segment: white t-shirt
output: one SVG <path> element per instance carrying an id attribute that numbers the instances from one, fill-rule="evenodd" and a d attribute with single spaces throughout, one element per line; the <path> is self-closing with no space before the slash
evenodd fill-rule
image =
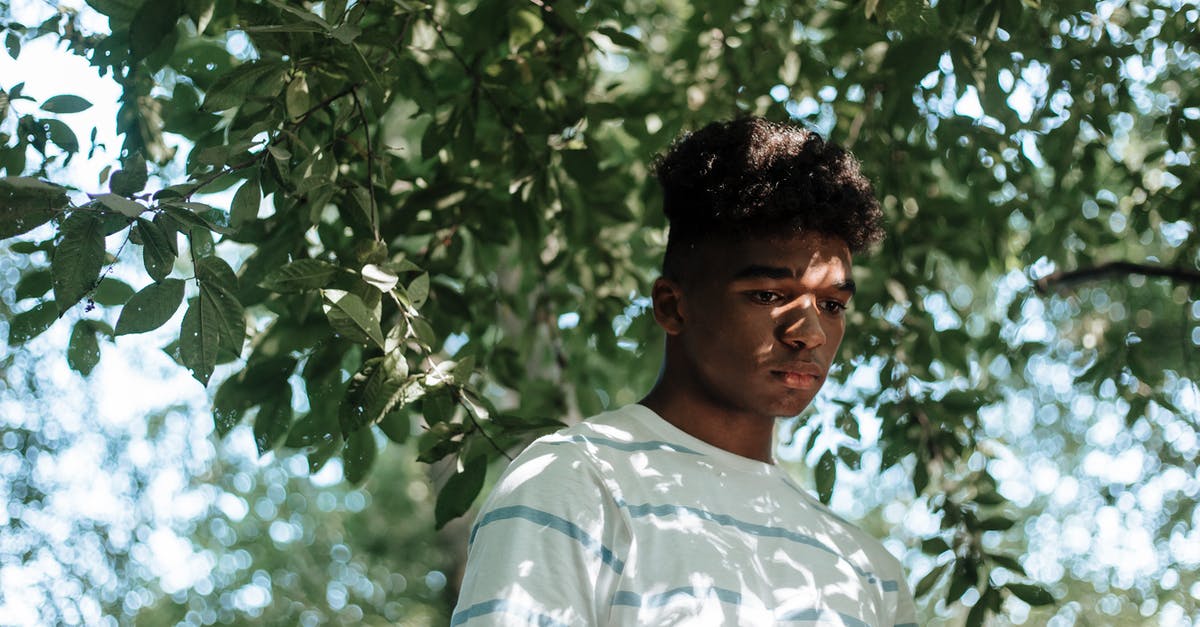
<path id="1" fill-rule="evenodd" d="M 899 562 L 874 538 L 841 519 L 792 482 L 783 469 L 721 450 L 681 431 L 644 406 L 632 405 L 595 417 L 534 442 L 508 467 L 472 528 L 466 573 L 451 624 L 472 627 L 482 625 L 826 625 L 915 627 L 915 608 Z"/>

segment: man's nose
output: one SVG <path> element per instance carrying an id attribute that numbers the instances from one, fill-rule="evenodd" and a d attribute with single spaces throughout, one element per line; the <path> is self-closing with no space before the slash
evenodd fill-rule
<path id="1" fill-rule="evenodd" d="M 796 348 L 814 348 L 825 343 L 827 338 L 820 322 L 820 312 L 815 303 L 796 303 L 785 315 L 782 321 L 781 336 L 781 341 Z"/>

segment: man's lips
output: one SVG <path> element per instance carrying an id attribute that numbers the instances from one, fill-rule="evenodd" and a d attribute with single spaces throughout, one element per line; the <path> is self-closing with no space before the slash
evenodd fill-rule
<path id="1" fill-rule="evenodd" d="M 825 371 L 815 364 L 796 364 L 777 369 L 772 369 L 771 374 L 780 380 L 786 387 L 804 390 L 814 390 L 820 387 L 823 381 Z"/>

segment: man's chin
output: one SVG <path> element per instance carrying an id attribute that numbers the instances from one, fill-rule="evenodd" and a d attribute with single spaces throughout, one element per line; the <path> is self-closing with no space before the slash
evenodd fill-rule
<path id="1" fill-rule="evenodd" d="M 777 418 L 789 418 L 794 417 L 802 413 L 811 404 L 812 398 L 790 398 L 783 400 L 776 404 L 769 413 Z"/>

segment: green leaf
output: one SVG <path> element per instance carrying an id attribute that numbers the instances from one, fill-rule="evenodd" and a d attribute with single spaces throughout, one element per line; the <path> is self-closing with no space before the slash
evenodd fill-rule
<path id="1" fill-rule="evenodd" d="M 407 294 L 414 309 L 419 309 L 426 301 L 428 297 L 430 289 L 430 277 L 428 273 L 422 273 L 411 282 L 406 289 Z"/>
<path id="2" fill-rule="evenodd" d="M 36 242 L 24 241 L 16 241 L 11 243 L 8 247 L 11 252 L 19 254 L 24 254 L 29 255 L 38 252 L 45 252 L 50 253 L 53 249 L 53 242 L 51 241 Z"/>
<path id="3" fill-rule="evenodd" d="M 65 188 L 43 182 L 33 178 L 21 177 L 0 178 L 0 239 L 4 239 L 25 233 L 48 222 L 69 203 Z"/>
<path id="4" fill-rule="evenodd" d="M 417 460 L 424 463 L 434 463 L 460 450 L 463 445 L 463 440 L 456 438 L 466 430 L 462 424 L 452 423 L 439 423 L 429 427 L 420 437 L 418 441 L 418 450 L 419 454 Z"/>
<path id="5" fill-rule="evenodd" d="M 160 282 L 151 284 L 132 296 L 122 310 L 117 322 L 115 331 L 116 335 L 122 335 L 147 332 L 158 328 L 164 324 L 175 314 L 183 300 L 185 284 L 181 279 L 166 279 Z"/>
<path id="6" fill-rule="evenodd" d="M 352 45 L 355 39 L 362 33 L 362 29 L 356 26 L 349 24 L 342 24 L 331 31 L 331 36 L 340 43 L 347 46 Z"/>
<path id="7" fill-rule="evenodd" d="M 914 490 L 916 495 L 921 495 L 928 486 L 930 478 L 927 464 L 919 459 L 913 471 L 913 482 Z"/>
<path id="8" fill-rule="evenodd" d="M 169 231 L 163 228 L 163 222 L 156 219 L 154 223 L 142 218 L 137 218 L 137 230 L 141 238 L 143 246 L 143 262 L 148 274 L 156 281 L 160 281 L 169 275 L 172 270 L 177 254 L 177 237 L 173 229 Z"/>
<path id="9" fill-rule="evenodd" d="M 337 427 L 336 422 L 325 415 L 311 412 L 296 420 L 292 425 L 285 440 L 284 445 L 291 448 L 297 448 L 316 445 L 326 442 L 332 442 L 337 434 Z"/>
<path id="10" fill-rule="evenodd" d="M 262 198 L 259 182 L 255 177 L 248 180 L 238 189 L 233 198 L 230 211 L 230 221 L 234 228 L 246 223 L 254 221 L 257 217 Z"/>
<path id="11" fill-rule="evenodd" d="M 833 489 L 836 479 L 836 473 L 837 467 L 836 457 L 833 452 L 827 450 L 820 458 L 815 469 L 815 478 L 818 495 L 822 503 L 828 504 L 831 500 Z"/>
<path id="12" fill-rule="evenodd" d="M 1005 555 L 989 555 L 988 557 L 994 561 L 996 565 L 1007 569 L 1024 576 L 1026 575 L 1026 571 L 1016 558 Z"/>
<path id="13" fill-rule="evenodd" d="M 92 321 L 88 320 L 79 320 L 73 328 L 68 347 L 67 359 L 69 367 L 85 376 L 89 375 L 100 360 L 100 349 L 96 329 Z"/>
<path id="14" fill-rule="evenodd" d="M 939 537 L 934 537 L 923 540 L 921 546 L 922 552 L 933 556 L 937 556 L 951 549 L 945 540 Z"/>
<path id="15" fill-rule="evenodd" d="M 61 226 L 62 239 L 55 249 L 51 262 L 55 299 L 60 314 L 69 309 L 95 286 L 104 261 L 104 238 L 98 218 L 91 212 L 75 211 L 68 216 Z"/>
<path id="16" fill-rule="evenodd" d="M 101 14 L 112 18 L 112 25 L 115 29 L 118 25 L 125 25 L 129 23 L 137 13 L 139 8 L 150 0 L 86 0 L 88 5 Z"/>
<path id="17" fill-rule="evenodd" d="M 262 403 L 254 421 L 253 432 L 257 449 L 260 455 L 264 455 L 268 452 L 276 449 L 282 443 L 292 424 L 292 395 L 291 388 L 286 383 L 278 387 L 278 392 L 274 393 Z"/>
<path id="18" fill-rule="evenodd" d="M 21 43 L 20 39 L 15 32 L 11 31 L 7 33 L 5 40 L 5 46 L 8 53 L 13 60 L 17 60 L 20 54 L 21 48 Z M 3 107 L 0 107 L 0 118 L 3 118 Z"/>
<path id="19" fill-rule="evenodd" d="M 321 470 L 329 459 L 342 448 L 343 441 L 341 436 L 335 434 L 330 440 L 321 442 L 314 447 L 308 454 L 308 465 L 310 473 L 315 473 Z"/>
<path id="20" fill-rule="evenodd" d="M 201 298 L 197 297 L 189 300 L 189 306 L 182 320 L 179 347 L 181 363 L 190 370 L 194 378 L 206 386 L 215 367 L 217 350 L 219 340 L 216 325 L 202 314 Z"/>
<path id="21" fill-rule="evenodd" d="M 928 594 L 949 566 L 949 563 L 944 563 L 934 568 L 919 581 L 914 590 L 914 597 L 920 598 Z"/>
<path id="22" fill-rule="evenodd" d="M 1052 594 L 1042 586 L 1031 584 L 1009 583 L 1002 586 L 1006 589 L 1026 603 L 1032 606 L 1041 606 L 1053 604 L 1055 600 Z"/>
<path id="23" fill-rule="evenodd" d="M 148 172 L 145 161 L 140 152 L 136 152 L 122 160 L 122 169 L 114 173 L 110 180 L 110 191 L 115 194 L 128 197 L 133 195 L 143 190 L 148 180 Z"/>
<path id="24" fill-rule="evenodd" d="M 413 318 L 410 322 L 412 328 L 418 340 L 427 347 L 432 347 L 437 341 L 437 334 L 430 324 L 423 318 Z"/>
<path id="25" fill-rule="evenodd" d="M 408 413 L 404 411 L 393 411 L 387 415 L 377 424 L 387 437 L 394 442 L 401 444 L 405 443 L 409 438 L 411 434 L 411 420 Z"/>
<path id="26" fill-rule="evenodd" d="M 346 392 L 339 409 L 339 419 L 343 435 L 349 435 L 379 421 L 399 403 L 405 400 L 406 387 L 411 383 L 407 380 L 408 365 L 402 354 L 397 351 L 384 356 L 367 360 L 359 371 L 349 380 Z"/>
<path id="27" fill-rule="evenodd" d="M 359 296 L 342 290 L 325 289 L 321 291 L 323 299 L 323 308 L 330 324 L 334 331 L 352 341 L 360 343 L 373 343 L 382 348 L 384 341 L 377 309 L 369 308 Z"/>
<path id="28" fill-rule="evenodd" d="M 200 285 L 200 294 L 191 300 L 183 319 L 180 340 L 180 357 L 183 364 L 192 371 L 194 378 L 206 385 L 215 367 L 218 350 L 224 349 L 235 354 L 240 354 L 245 332 L 245 322 L 243 308 L 234 295 L 237 283 L 235 275 L 225 262 L 215 257 L 204 257 L 196 265 L 196 275 Z"/>
<path id="29" fill-rule="evenodd" d="M 298 259 L 268 274 L 260 284 L 263 288 L 277 292 L 298 292 L 325 287 L 340 270 L 338 266 L 327 262 L 313 259 Z"/>
<path id="30" fill-rule="evenodd" d="M 861 439 L 861 434 L 859 424 L 855 415 L 850 410 L 845 410 L 839 414 L 836 421 L 836 427 L 848 436 L 856 440 Z"/>
<path id="31" fill-rule="evenodd" d="M 443 486 L 439 492 L 435 508 L 435 525 L 439 530 L 449 521 L 462 515 L 468 511 L 481 490 L 486 476 L 487 464 L 486 457 L 478 456 L 467 461 L 462 471 L 450 477 Z"/>
<path id="32" fill-rule="evenodd" d="M 129 28 L 130 53 L 134 62 L 144 59 L 157 49 L 170 34 L 174 32 L 177 20 L 182 16 L 184 9 L 183 0 L 149 0 L 144 3 L 133 17 Z"/>
<path id="33" fill-rule="evenodd" d="M 269 88 L 276 84 L 281 86 L 288 64 L 275 61 L 253 61 L 241 65 L 231 70 L 216 80 L 210 88 L 205 96 L 201 109 L 208 112 L 216 112 L 242 105 L 251 92 Z"/>
<path id="34" fill-rule="evenodd" d="M 285 97 L 285 104 L 289 117 L 294 120 L 298 119 L 307 112 L 310 106 L 310 97 L 308 84 L 305 75 L 301 74 L 291 80 L 287 85 Z"/>
<path id="35" fill-rule="evenodd" d="M 986 490 L 978 492 L 973 500 L 979 504 L 991 506 L 1003 504 L 1007 500 L 1000 494 L 993 489 L 991 490 Z"/>
<path id="36" fill-rule="evenodd" d="M 46 125 L 48 138 L 65 151 L 69 153 L 77 152 L 79 149 L 79 143 L 77 137 L 71 127 L 60 120 L 54 119 L 46 119 L 41 122 Z"/>
<path id="37" fill-rule="evenodd" d="M 427 395 L 422 399 L 421 404 L 422 413 L 427 423 L 432 424 L 447 422 L 452 418 L 456 408 L 456 404 L 452 395 L 449 390 L 442 388 Z"/>
<path id="38" fill-rule="evenodd" d="M 105 306 L 116 306 L 125 304 L 134 293 L 134 289 L 122 281 L 110 277 L 106 277 L 100 281 L 95 291 L 93 298 L 96 303 Z"/>
<path id="39" fill-rule="evenodd" d="M 136 218 L 148 208 L 143 205 L 119 195 L 111 193 L 98 196 L 94 199 L 107 209 L 114 211 L 131 218 Z"/>
<path id="40" fill-rule="evenodd" d="M 92 107 L 92 104 L 87 100 L 77 95 L 65 94 L 51 97 L 44 102 L 41 107 L 45 111 L 58 114 L 68 114 L 82 112 Z"/>
<path id="41" fill-rule="evenodd" d="M 370 428 L 363 428 L 349 435 L 346 439 L 345 449 L 343 451 L 343 465 L 345 477 L 349 483 L 356 486 L 361 485 L 365 480 L 377 456 L 377 447 L 374 435 Z"/>
<path id="42" fill-rule="evenodd" d="M 238 286 L 236 275 L 226 262 L 217 257 L 204 257 L 196 265 L 196 277 L 199 282 L 201 303 L 206 305 L 205 312 L 212 315 L 208 318 L 217 326 L 219 347 L 230 352 L 236 356 L 240 354 L 245 340 L 245 320 L 244 309 L 235 296 Z"/>
<path id="43" fill-rule="evenodd" d="M 611 27 L 600 27 L 596 31 L 605 36 L 611 40 L 613 44 L 627 48 L 634 49 L 641 49 L 642 45 L 641 41 L 629 34 Z"/>
<path id="44" fill-rule="evenodd" d="M 9 330 L 8 345 L 13 346 L 22 344 L 39 335 L 49 328 L 57 318 L 55 308 L 48 302 L 43 302 L 24 312 L 14 315 L 9 322 Z"/>
<path id="45" fill-rule="evenodd" d="M 978 581 L 977 565 L 974 559 L 969 556 L 956 558 L 954 570 L 951 575 L 950 583 L 945 601 L 947 605 L 958 601 L 967 591 L 975 586 Z"/>
<path id="46" fill-rule="evenodd" d="M 988 608 L 982 597 L 970 608 L 964 623 L 964 627 L 982 627 Z"/>
<path id="47" fill-rule="evenodd" d="M 209 216 L 213 215 L 214 207 L 200 203 L 171 201 L 160 204 L 160 208 L 173 220 L 180 225 L 180 230 L 187 231 L 198 229 L 206 230 L 222 234 L 232 234 L 233 230 L 221 223 L 225 219 L 217 220 L 206 219 L 196 212 L 202 212 Z M 216 209 L 215 213 L 224 216 L 224 212 Z"/>
<path id="48" fill-rule="evenodd" d="M 861 467 L 861 453 L 849 447 L 843 446 L 838 448 L 836 453 L 838 458 L 849 468 L 853 470 L 859 470 Z"/>
<path id="49" fill-rule="evenodd" d="M 281 0 L 267 0 L 268 3 L 304 21 L 319 27 L 323 30 L 328 30 L 330 26 L 329 22 L 316 14 L 309 11 L 302 7 L 293 6 Z"/>
<path id="50" fill-rule="evenodd" d="M 1015 521 L 1001 516 L 997 516 L 982 520 L 977 525 L 978 529 L 983 530 L 1001 531 L 1006 530 L 1014 526 Z"/>
<path id="51" fill-rule="evenodd" d="M 52 288 L 52 282 L 50 270 L 43 269 L 36 269 L 23 275 L 16 285 L 14 290 L 16 300 L 19 301 L 26 298 L 39 298 L 47 293 Z"/>

